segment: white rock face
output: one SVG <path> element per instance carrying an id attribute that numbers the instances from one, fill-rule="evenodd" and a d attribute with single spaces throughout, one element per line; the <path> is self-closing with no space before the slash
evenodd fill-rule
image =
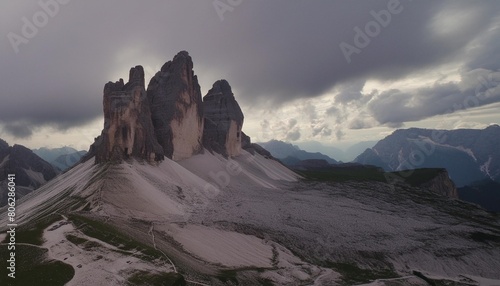
<path id="1" fill-rule="evenodd" d="M 190 105 L 185 111 L 181 120 L 173 119 L 170 125 L 173 137 L 172 139 L 173 149 L 172 159 L 176 161 L 186 159 L 196 154 L 200 150 L 203 131 L 203 121 L 201 121 L 198 112 L 198 106 L 194 105 Z M 182 94 L 181 97 L 182 98 L 189 102 L 189 94 Z M 177 109 L 182 111 L 182 104 L 178 104 Z"/>
<path id="2" fill-rule="evenodd" d="M 231 120 L 230 122 L 229 129 L 227 134 L 225 146 L 226 146 L 226 150 L 228 154 L 228 156 L 233 157 L 237 156 L 241 154 L 241 128 L 235 120 Z"/>
<path id="3" fill-rule="evenodd" d="M 200 88 L 197 78 L 193 70 L 193 63 L 191 58 L 187 52 L 180 52 L 175 56 L 173 60 L 165 63 L 161 69 L 151 80 L 148 86 L 147 94 L 151 107 L 152 120 L 154 127 L 156 138 L 163 149 L 165 156 L 176 161 L 188 158 L 202 151 L 203 117 L 203 107 Z"/>

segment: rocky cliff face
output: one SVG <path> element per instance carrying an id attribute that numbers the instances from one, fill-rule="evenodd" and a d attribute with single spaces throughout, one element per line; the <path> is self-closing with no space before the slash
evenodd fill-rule
<path id="1" fill-rule="evenodd" d="M 150 161 L 159 160 L 163 159 L 163 151 L 156 139 L 152 122 L 150 109 L 146 94 L 144 83 L 144 70 L 140 65 L 130 69 L 129 80 L 125 85 L 122 79 L 115 83 L 111 82 L 107 83 L 104 88 L 104 97 L 103 101 L 104 117 L 104 129 L 92 147 L 89 156 L 96 156 L 96 162 L 113 161 L 119 161 L 131 157 L 143 159 Z"/>
<path id="2" fill-rule="evenodd" d="M 454 183 L 450 178 L 448 172 L 443 168 L 438 174 L 438 175 L 429 181 L 422 184 L 419 187 L 430 190 L 435 193 L 452 198 L 458 198 L 458 192 L 456 187 Z"/>
<path id="3" fill-rule="evenodd" d="M 35 154 L 29 149 L 21 145 L 15 145 L 10 147 L 5 141 L 0 140 L 0 206 L 7 204 L 7 180 L 8 174 L 15 174 L 16 181 L 16 197 L 18 199 L 36 189 L 56 176 L 57 172 L 54 167 Z"/>
<path id="4" fill-rule="evenodd" d="M 241 153 L 242 139 L 242 128 L 244 117 L 240 107 L 236 101 L 229 84 L 226 80 L 219 80 L 213 84 L 212 88 L 208 91 L 207 95 L 203 98 L 204 116 L 205 125 L 203 135 L 203 143 L 206 148 L 212 151 L 231 157 L 237 156 Z"/>
<path id="5" fill-rule="evenodd" d="M 263 156 L 268 159 L 272 159 L 278 161 L 280 161 L 278 159 L 274 158 L 270 152 L 258 144 L 257 143 L 253 143 L 251 142 L 251 138 L 243 132 L 242 131 L 241 148 L 250 153 L 253 155 L 253 154 L 257 153 Z"/>
<path id="6" fill-rule="evenodd" d="M 165 155 L 174 160 L 182 160 L 200 152 L 202 148 L 203 120 L 203 108 L 200 88 L 197 78 L 193 71 L 193 63 L 191 58 L 187 52 L 183 51 L 175 56 L 173 60 L 165 63 L 158 73 L 150 81 L 147 91 L 147 96 L 150 103 L 152 120 L 157 140 L 163 149 Z"/>
<path id="7" fill-rule="evenodd" d="M 386 171 L 395 171 L 420 168 L 443 168 L 447 169 L 453 181 L 460 187 L 485 179 L 489 179 L 500 182 L 500 149 L 498 145 L 500 138 L 500 126 L 492 125 L 482 130 L 470 129 L 446 130 L 438 130 L 414 128 L 398 130 L 377 143 L 373 148 L 367 150 L 356 158 L 355 162 L 383 167 Z"/>
<path id="8" fill-rule="evenodd" d="M 204 148 L 228 157 L 240 156 L 242 148 L 252 152 L 257 152 L 271 159 L 271 154 L 257 144 L 252 144 L 249 137 L 242 132 L 244 115 L 232 92 L 231 87 L 225 79 L 215 82 L 202 101 L 200 87 L 196 76 L 193 71 L 193 61 L 187 52 L 183 51 L 175 56 L 173 60 L 164 64 L 160 71 L 155 74 L 145 90 L 144 73 L 142 66 L 137 66 L 131 69 L 128 84 L 121 79 L 117 82 L 110 82 L 105 85 L 103 104 L 105 121 L 103 130 L 100 136 L 96 138 L 88 153 L 82 158 L 83 162 L 95 156 L 96 162 L 119 161 L 132 157 L 150 161 L 159 161 L 166 157 L 177 161 L 185 159 L 202 152 Z"/>

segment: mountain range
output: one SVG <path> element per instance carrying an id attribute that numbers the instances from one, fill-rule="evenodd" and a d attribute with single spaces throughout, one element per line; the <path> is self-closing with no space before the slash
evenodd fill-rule
<path id="1" fill-rule="evenodd" d="M 44 147 L 31 150 L 38 156 L 48 162 L 59 170 L 64 171 L 75 165 L 87 152 L 82 150 L 83 151 L 77 151 L 76 149 L 66 146 L 58 148 L 50 148 Z"/>
<path id="2" fill-rule="evenodd" d="M 297 147 L 303 150 L 314 153 L 319 152 L 333 158 L 338 161 L 345 162 L 351 162 L 364 151 L 368 148 L 372 148 L 378 141 L 365 141 L 354 143 L 346 147 L 340 148 L 337 146 L 326 145 L 316 141 L 307 141 L 303 142 L 299 142 L 295 143 Z"/>
<path id="3" fill-rule="evenodd" d="M 492 125 L 482 130 L 469 129 L 449 130 L 436 130 L 412 128 L 410 129 L 398 130 L 377 143 L 374 147 L 365 151 L 354 160 L 358 163 L 373 165 L 381 167 L 388 171 L 396 171 L 420 168 L 446 168 L 454 182 L 460 187 L 486 179 L 490 179 L 494 181 L 500 181 L 500 149 L 497 144 L 500 140 L 500 126 Z"/>
<path id="4" fill-rule="evenodd" d="M 500 219 L 476 206 L 439 193 L 433 190 L 449 183 L 446 171 L 440 169 L 426 180 L 427 169 L 409 181 L 388 182 L 377 167 L 358 167 L 362 175 L 375 170 L 382 177 L 338 181 L 330 171 L 314 170 L 301 174 L 293 172 L 277 160 L 278 155 L 255 143 L 243 131 L 244 116 L 227 80 L 217 80 L 203 98 L 191 57 L 184 50 L 162 66 L 146 87 L 143 67 L 131 67 L 127 83 L 123 79 L 105 84 L 103 92 L 104 127 L 101 133 L 78 164 L 21 199 L 16 207 L 16 246 L 19 283 L 36 285 L 259 285 L 477 285 L 486 281 L 492 285 L 500 283 Z M 8 209 L 4 206 L 0 211 L 0 240 L 8 244 Z M 295 151 L 295 157 L 305 154 L 293 146 L 283 146 Z M 0 284 L 10 285 L 5 275 L 1 275 Z M 2 258 L 0 268 L 7 269 L 7 262 Z M 0 249 L 1 256 L 9 255 L 5 247 Z"/>
<path id="5" fill-rule="evenodd" d="M 36 155 L 29 149 L 21 145 L 17 145 L 11 146 L 6 142 L 0 139 L 0 206 L 3 206 L 7 204 L 7 179 L 9 174 L 15 174 L 17 188 L 16 193 L 16 199 L 19 199 L 31 192 L 52 179 L 59 173 L 53 166 Z"/>
<path id="6" fill-rule="evenodd" d="M 308 152 L 301 149 L 297 146 L 282 141 L 274 140 L 269 141 L 257 143 L 267 150 L 276 158 L 283 162 L 286 165 L 292 165 L 297 163 L 302 160 L 315 159 L 325 160 L 328 164 L 336 164 L 339 162 L 334 159 L 330 157 L 319 152 Z"/>

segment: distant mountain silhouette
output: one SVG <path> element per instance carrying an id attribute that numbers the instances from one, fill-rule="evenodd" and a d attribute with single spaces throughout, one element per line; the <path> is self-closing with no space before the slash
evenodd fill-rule
<path id="1" fill-rule="evenodd" d="M 7 179 L 9 174 L 15 174 L 16 194 L 16 198 L 18 199 L 31 192 L 56 176 L 57 172 L 53 166 L 38 156 L 29 149 L 21 145 L 10 146 L 4 141 L 0 139 L 0 206 L 6 205 L 7 201 L 8 182 Z"/>
<path id="2" fill-rule="evenodd" d="M 51 148 L 43 147 L 38 149 L 34 149 L 31 151 L 58 169 L 64 171 L 76 164 L 80 159 L 84 155 L 88 152 L 84 151 L 78 151 L 71 147 L 66 146 L 58 148 Z"/>
<path id="3" fill-rule="evenodd" d="M 398 130 L 377 143 L 373 148 L 368 149 L 356 158 L 354 162 L 373 165 L 381 167 L 388 171 L 394 171 L 419 168 L 446 168 L 454 182 L 460 187 L 485 179 L 500 181 L 500 149 L 498 145 L 500 141 L 500 126 L 493 125 L 483 130 L 462 129 L 450 131 L 412 128 L 403 130 Z"/>
<path id="4" fill-rule="evenodd" d="M 487 210 L 495 212 L 500 212 L 500 183 L 490 180 L 486 180 L 471 184 L 473 185 L 463 187 L 458 189 L 458 194 L 460 199 L 467 201 L 472 202 L 481 206 Z"/>
<path id="5" fill-rule="evenodd" d="M 259 143 L 262 147 L 269 151 L 272 155 L 274 157 L 281 160 L 285 164 L 292 165 L 302 160 L 315 159 L 322 159 L 331 164 L 337 164 L 338 161 L 328 156 L 318 152 L 314 153 L 302 150 L 298 147 L 286 142 L 275 140 L 268 141 L 270 142 Z"/>
<path id="6" fill-rule="evenodd" d="M 342 149 L 334 146 L 326 145 L 316 141 L 309 141 L 305 142 L 297 143 L 297 146 L 301 149 L 310 152 L 319 152 L 326 155 L 339 161 L 345 162 L 349 162 L 353 161 L 356 157 L 368 148 L 372 147 L 379 141 L 364 141 L 350 145 L 349 147 Z"/>

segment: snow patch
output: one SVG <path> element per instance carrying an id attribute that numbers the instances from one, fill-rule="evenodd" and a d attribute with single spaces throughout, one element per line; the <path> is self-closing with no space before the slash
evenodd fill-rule
<path id="1" fill-rule="evenodd" d="M 492 156 L 489 156 L 488 161 L 484 163 L 484 164 L 480 166 L 480 170 L 493 180 L 495 180 L 494 179 L 490 173 L 490 167 L 492 160 Z"/>

